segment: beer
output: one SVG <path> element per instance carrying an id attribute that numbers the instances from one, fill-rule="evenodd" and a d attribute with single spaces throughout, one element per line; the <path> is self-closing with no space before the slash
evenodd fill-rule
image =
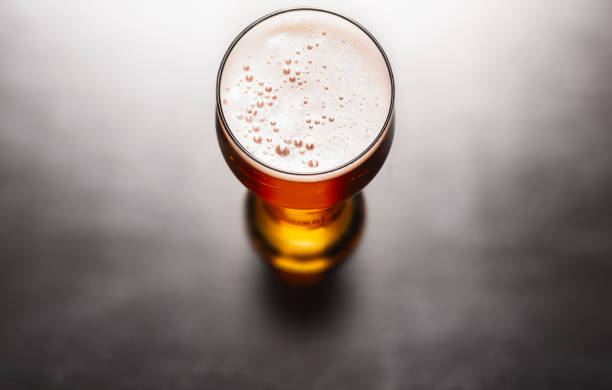
<path id="1" fill-rule="evenodd" d="M 350 234 L 354 237 L 358 235 L 354 225 L 363 214 L 363 198 L 352 198 L 375 176 L 387 156 L 393 136 L 393 109 L 394 87 L 390 66 L 380 46 L 368 32 L 356 23 L 335 13 L 312 9 L 292 9 L 271 14 L 255 22 L 239 35 L 229 48 L 221 64 L 217 81 L 217 132 L 220 146 L 227 163 L 242 183 L 257 196 L 250 198 L 251 223 L 254 235 L 286 259 L 296 259 L 302 270 L 317 268 L 317 273 L 331 265 L 328 260 L 323 267 L 312 267 L 312 258 L 321 258 Z M 295 241 L 295 235 L 317 229 L 330 230 L 328 235 L 300 239 L 308 242 L 309 254 L 288 244 Z"/>
<path id="2" fill-rule="evenodd" d="M 307 174 L 327 172 L 339 167 L 354 159 L 370 146 L 384 125 L 389 111 L 391 82 L 386 62 L 374 42 L 355 25 L 332 14 L 314 11 L 284 13 L 259 23 L 239 40 L 226 60 L 221 80 L 222 109 L 227 123 L 236 140 L 254 159 L 274 169 L 290 173 Z"/>

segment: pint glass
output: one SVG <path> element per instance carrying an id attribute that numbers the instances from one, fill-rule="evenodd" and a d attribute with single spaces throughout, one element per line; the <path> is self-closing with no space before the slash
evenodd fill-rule
<path id="1" fill-rule="evenodd" d="M 221 151 L 232 172 L 248 189 L 247 214 L 250 236 L 258 251 L 275 269 L 285 274 L 318 275 L 339 263 L 357 243 L 365 213 L 363 197 L 360 192 L 376 175 L 389 153 L 394 131 L 394 80 L 389 62 L 380 45 L 368 31 L 354 21 L 333 12 L 309 8 L 298 8 L 275 12 L 251 23 L 231 44 L 221 62 L 216 83 L 216 132 Z"/>

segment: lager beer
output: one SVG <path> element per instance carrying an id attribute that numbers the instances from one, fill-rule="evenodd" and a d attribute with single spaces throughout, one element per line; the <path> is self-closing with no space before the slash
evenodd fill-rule
<path id="1" fill-rule="evenodd" d="M 393 135 L 394 84 L 390 65 L 380 45 L 363 27 L 345 17 L 328 11 L 301 8 L 276 12 L 260 19 L 249 26 L 231 44 L 222 61 L 217 80 L 217 134 L 222 153 L 233 172 L 251 192 L 247 207 L 251 236 L 260 252 L 276 268 L 286 273 L 299 274 L 319 274 L 335 264 L 347 254 L 357 241 L 364 217 L 363 198 L 359 193 L 380 169 L 389 151 Z"/>

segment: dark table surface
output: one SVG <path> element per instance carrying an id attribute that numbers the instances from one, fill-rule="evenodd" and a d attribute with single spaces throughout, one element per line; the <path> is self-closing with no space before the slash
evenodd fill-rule
<path id="1" fill-rule="evenodd" d="M 420 2 L 363 4 L 330 2 L 318 4 L 356 18 L 375 34 L 389 55 L 397 81 L 397 133 L 388 161 L 365 192 L 368 225 L 356 253 L 337 273 L 317 287 L 300 288 L 281 285 L 260 262 L 246 238 L 244 216 L 245 191 L 223 162 L 214 134 L 214 83 L 218 64 L 229 42 L 247 23 L 270 11 L 288 6 L 285 2 L 220 4 L 157 2 L 3 1 L 0 5 L 0 389 L 240 389 L 612 389 L 612 3 L 606 1 Z"/>

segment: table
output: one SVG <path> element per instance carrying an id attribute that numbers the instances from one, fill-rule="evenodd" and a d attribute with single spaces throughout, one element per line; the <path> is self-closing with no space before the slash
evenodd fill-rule
<path id="1" fill-rule="evenodd" d="M 260 262 L 246 238 L 244 215 L 245 190 L 224 164 L 214 133 L 215 74 L 224 50 L 243 27 L 265 13 L 291 5 L 280 1 L 207 4 L 203 2 L 57 2 L 8 0 L 0 8 L 0 389 L 331 389 L 608 389 L 612 387 L 612 35 L 612 4 L 606 1 L 420 2 L 313 2 L 357 19 L 379 39 L 391 60 L 397 85 L 396 136 L 386 165 L 365 191 L 368 221 L 359 247 L 347 263 L 322 284 L 314 287 L 291 287 L 278 282 Z"/>

